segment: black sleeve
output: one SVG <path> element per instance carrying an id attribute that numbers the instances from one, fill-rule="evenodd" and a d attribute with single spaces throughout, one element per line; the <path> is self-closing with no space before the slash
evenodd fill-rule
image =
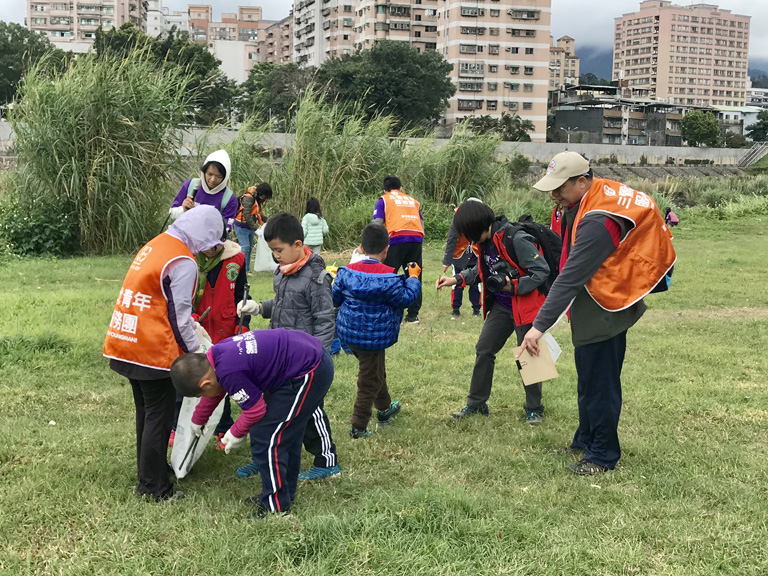
<path id="1" fill-rule="evenodd" d="M 448 266 L 452 265 L 453 258 L 453 254 L 457 243 L 458 235 L 452 222 L 451 223 L 448 234 L 446 246 L 444 256 L 442 262 L 443 266 Z"/>

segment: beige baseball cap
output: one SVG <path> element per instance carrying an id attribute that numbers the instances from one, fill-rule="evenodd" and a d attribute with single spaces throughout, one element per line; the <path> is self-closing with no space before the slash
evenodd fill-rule
<path id="1" fill-rule="evenodd" d="M 549 192 L 556 189 L 572 177 L 582 175 L 588 172 L 590 168 L 589 162 L 582 156 L 578 153 L 571 151 L 566 151 L 555 155 L 547 168 L 546 175 L 533 185 L 534 188 L 543 192 Z"/>

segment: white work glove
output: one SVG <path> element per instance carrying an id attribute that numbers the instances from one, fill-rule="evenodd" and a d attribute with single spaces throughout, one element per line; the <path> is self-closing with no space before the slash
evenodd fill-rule
<path id="1" fill-rule="evenodd" d="M 193 423 L 190 423 L 190 430 L 195 437 L 201 437 L 203 434 L 203 430 L 205 426 L 206 425 L 201 425 Z"/>
<path id="2" fill-rule="evenodd" d="M 224 436 L 221 440 L 221 442 L 225 447 L 225 453 L 229 454 L 231 450 L 236 449 L 242 446 L 246 441 L 247 437 L 245 436 L 240 438 L 236 437 L 232 434 L 231 429 L 226 432 Z"/>
<path id="3" fill-rule="evenodd" d="M 262 306 L 259 302 L 249 299 L 244 304 L 241 300 L 237 306 L 237 313 L 238 317 L 242 317 L 244 315 L 260 315 L 262 312 Z"/>
<path id="4" fill-rule="evenodd" d="M 197 322 L 194 323 L 194 328 L 199 340 L 200 346 L 195 352 L 198 353 L 204 353 L 213 345 L 210 337 L 205 329 Z"/>

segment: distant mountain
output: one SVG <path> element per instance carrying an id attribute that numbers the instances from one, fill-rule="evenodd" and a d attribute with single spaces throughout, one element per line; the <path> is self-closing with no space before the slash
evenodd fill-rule
<path id="1" fill-rule="evenodd" d="M 604 78 L 610 80 L 612 79 L 613 53 L 612 48 L 605 48 L 588 46 L 577 48 L 576 54 L 580 59 L 580 74 L 591 73 L 600 78 Z"/>
<path id="2" fill-rule="evenodd" d="M 764 88 L 768 87 L 768 59 L 750 58 L 749 63 L 748 74 L 752 80 L 753 84 L 753 87 L 760 88 Z"/>

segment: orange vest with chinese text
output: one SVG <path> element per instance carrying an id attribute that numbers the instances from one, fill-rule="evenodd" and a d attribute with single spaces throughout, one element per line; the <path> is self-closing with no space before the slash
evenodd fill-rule
<path id="1" fill-rule="evenodd" d="M 631 229 L 621 241 L 618 247 L 603 263 L 586 285 L 586 289 L 597 304 L 607 311 L 615 312 L 628 308 L 643 298 L 659 283 L 676 261 L 676 255 L 672 243 L 672 235 L 652 197 L 618 182 L 604 179 L 594 179 L 592 185 L 581 201 L 571 231 L 571 245 L 576 245 L 578 223 L 589 213 L 601 213 L 621 218 L 628 223 Z"/>
<path id="2" fill-rule="evenodd" d="M 137 254 L 130 266 L 117 299 L 103 349 L 103 356 L 146 367 L 168 371 L 172 363 L 183 351 L 177 344 L 168 315 L 168 304 L 162 285 L 164 272 L 170 263 L 179 259 L 188 258 L 197 266 L 192 253 L 184 243 L 165 232 L 147 243 Z M 196 282 L 190 286 L 190 295 L 196 288 Z"/>
<path id="3" fill-rule="evenodd" d="M 424 230 L 419 211 L 420 205 L 418 201 L 411 197 L 397 190 L 394 190 L 386 193 L 382 196 L 385 206 L 385 225 L 390 236 L 399 232 L 412 232 L 417 236 L 424 236 Z"/>

